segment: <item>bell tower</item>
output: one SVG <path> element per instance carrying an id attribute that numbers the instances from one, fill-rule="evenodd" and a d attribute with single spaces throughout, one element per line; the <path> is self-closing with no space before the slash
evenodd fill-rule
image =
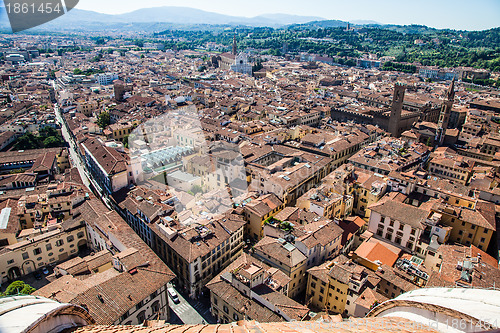
<path id="1" fill-rule="evenodd" d="M 236 32 L 234 32 L 233 38 L 232 53 L 233 55 L 237 55 L 237 47 L 236 36 Z"/>
<path id="2" fill-rule="evenodd" d="M 455 91 L 454 87 L 455 83 L 455 78 L 453 78 L 451 83 L 446 93 L 445 98 L 443 102 L 438 123 L 438 128 L 436 134 L 436 143 L 440 146 L 443 144 L 446 133 L 446 129 L 448 128 L 449 121 L 452 109 L 455 96 Z"/>
<path id="3" fill-rule="evenodd" d="M 394 92 L 389 121 L 388 127 L 388 131 L 390 132 L 393 137 L 399 137 L 400 133 L 399 133 L 401 118 L 402 109 L 403 105 L 405 92 L 406 90 L 406 86 L 400 83 L 396 83 L 394 87 Z"/>

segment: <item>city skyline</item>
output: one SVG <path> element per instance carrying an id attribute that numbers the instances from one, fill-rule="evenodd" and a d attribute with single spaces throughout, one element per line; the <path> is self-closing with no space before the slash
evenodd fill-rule
<path id="1" fill-rule="evenodd" d="M 497 25 L 500 0 L 457 1 L 336 0 L 235 2 L 188 0 L 98 1 L 92 0 L 0 0 L 0 294 L 2 301 L 0 332 L 153 332 L 157 333 L 222 331 L 316 333 L 368 332 L 468 332 L 500 330 L 500 29 Z M 479 31 L 433 28 L 486 29 Z"/>

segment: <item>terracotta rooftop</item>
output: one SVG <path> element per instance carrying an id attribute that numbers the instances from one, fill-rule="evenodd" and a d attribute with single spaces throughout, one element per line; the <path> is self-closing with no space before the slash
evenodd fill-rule
<path id="1" fill-rule="evenodd" d="M 431 212 L 425 210 L 414 207 L 414 206 L 398 202 L 386 200 L 386 201 L 376 203 L 368 207 L 370 209 L 374 212 L 381 214 L 382 216 L 397 220 L 414 228 L 419 229 L 423 229 L 422 224 Z"/>
<path id="2" fill-rule="evenodd" d="M 372 238 L 369 240 L 363 243 L 356 249 L 355 253 L 360 257 L 368 260 L 372 262 L 378 261 L 389 266 L 393 266 L 398 258 L 400 251 L 394 252 L 393 249 L 398 249 L 394 247 L 391 249 L 383 243 Z"/>
<path id="3" fill-rule="evenodd" d="M 206 333 L 251 333 L 255 332 L 266 333 L 276 333 L 280 332 L 295 333 L 307 332 L 326 333 L 344 333 L 369 332 L 373 333 L 386 332 L 392 327 L 392 331 L 421 333 L 426 332 L 438 332 L 428 327 L 403 318 L 359 318 L 346 321 L 333 317 L 326 316 L 319 321 L 289 322 L 291 323 L 260 323 L 253 321 L 241 321 L 228 324 L 206 325 L 171 325 L 146 327 L 142 326 L 89 326 L 77 329 L 75 333 L 170 333 L 179 333 L 184 332 L 197 333 L 201 332 Z"/>

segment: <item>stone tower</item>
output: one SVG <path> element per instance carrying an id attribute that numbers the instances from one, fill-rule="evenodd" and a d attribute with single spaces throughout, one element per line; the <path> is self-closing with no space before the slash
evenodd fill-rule
<path id="1" fill-rule="evenodd" d="M 441 110 L 439 119 L 438 124 L 438 128 L 436 134 L 436 143 L 440 146 L 443 144 L 446 133 L 448 126 L 451 113 L 453 105 L 455 95 L 455 91 L 454 87 L 455 83 L 454 77 L 446 93 Z"/>
<path id="2" fill-rule="evenodd" d="M 237 55 L 237 46 L 236 37 L 236 33 L 235 31 L 233 38 L 232 54 L 235 55 Z"/>
<path id="3" fill-rule="evenodd" d="M 406 88 L 406 86 L 400 83 L 396 83 L 394 87 L 394 92 L 389 121 L 388 127 L 388 131 L 390 132 L 393 137 L 399 137 L 400 126 L 402 110 Z"/>

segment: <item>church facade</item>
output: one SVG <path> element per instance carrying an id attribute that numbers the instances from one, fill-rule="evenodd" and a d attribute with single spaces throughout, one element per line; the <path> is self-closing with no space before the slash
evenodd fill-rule
<path id="1" fill-rule="evenodd" d="M 219 67 L 223 70 L 229 70 L 251 76 L 252 74 L 252 64 L 248 60 L 248 55 L 242 51 L 238 55 L 236 41 L 236 36 L 234 36 L 233 41 L 233 46 L 232 53 L 227 52 L 220 55 L 219 63 Z"/>

